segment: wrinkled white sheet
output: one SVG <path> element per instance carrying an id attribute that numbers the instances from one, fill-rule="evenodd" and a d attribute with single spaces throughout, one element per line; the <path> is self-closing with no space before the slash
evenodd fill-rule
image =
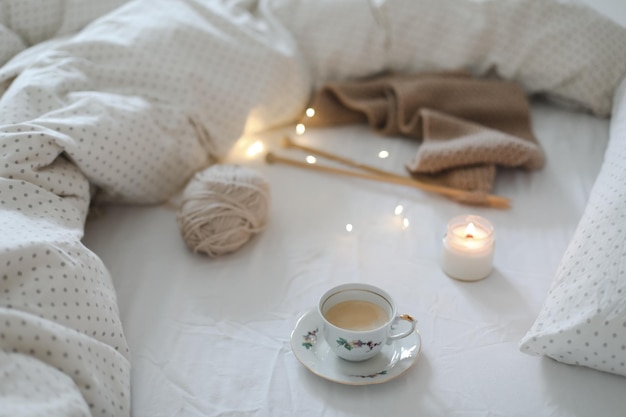
<path id="1" fill-rule="evenodd" d="M 119 294 L 120 313 L 132 351 L 134 416 L 220 416 L 224 415 L 291 416 L 341 416 L 386 414 L 396 416 L 616 416 L 626 408 L 626 378 L 525 355 L 517 345 L 537 316 L 563 253 L 581 215 L 603 159 L 609 128 L 609 121 L 536 103 L 532 112 L 533 125 L 547 155 L 547 166 L 538 172 L 500 171 L 495 192 L 513 199 L 511 211 L 462 206 L 440 197 L 401 187 L 265 164 L 261 156 L 247 157 L 248 146 L 258 140 L 277 153 L 303 157 L 305 153 L 283 150 L 280 145 L 283 131 L 242 138 L 226 161 L 256 168 L 271 181 L 272 199 L 269 227 L 234 254 L 213 259 L 192 254 L 182 241 L 172 207 L 107 207 L 100 218 L 88 223 L 85 242 L 109 265 Z M 321 379 L 302 367 L 290 349 L 289 336 L 300 314 L 315 306 L 318 297 L 332 285 L 350 281 L 367 282 L 382 286 L 396 298 L 400 310 L 415 315 L 423 340 L 423 351 L 414 366 L 398 378 L 381 385 L 357 387 L 341 385 Z M 477 213 L 494 222 L 496 235 L 494 273 L 482 282 L 464 283 L 450 279 L 440 270 L 440 253 L 446 222 L 456 214 Z M 376 137 L 364 126 L 310 130 L 296 140 L 400 173 L 418 145 L 408 140 Z M 376 154 L 385 148 L 391 156 L 381 161 Z M 397 205 L 405 207 L 402 216 L 393 214 Z M 407 218 L 410 226 L 403 228 L 403 218 Z"/>

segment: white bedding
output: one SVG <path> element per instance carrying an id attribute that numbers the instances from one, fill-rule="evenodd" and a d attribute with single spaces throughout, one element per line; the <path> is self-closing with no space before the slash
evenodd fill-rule
<path id="1" fill-rule="evenodd" d="M 474 209 L 410 189 L 265 164 L 260 157 L 246 157 L 247 144 L 260 140 L 277 152 L 286 153 L 279 144 L 282 130 L 267 135 L 242 138 L 227 160 L 258 169 L 273 185 L 269 228 L 232 255 L 212 259 L 190 253 L 181 238 L 171 207 L 107 207 L 101 217 L 87 224 L 86 244 L 101 256 L 110 269 L 119 295 L 120 312 L 133 357 L 133 408 L 136 416 L 292 415 L 331 416 L 386 414 L 398 416 L 424 415 L 501 416 L 612 416 L 626 407 L 625 378 L 526 355 L 520 352 L 517 344 L 530 327 L 542 305 L 562 255 L 580 217 L 603 158 L 608 132 L 608 121 L 536 103 L 533 108 L 533 122 L 550 161 L 543 171 L 530 173 L 515 171 L 501 173 L 495 190 L 513 200 L 512 210 Z M 303 367 L 291 352 L 290 335 L 299 316 L 314 306 L 318 297 L 331 285 L 350 281 L 369 282 L 385 287 L 397 300 L 400 310 L 415 315 L 423 342 L 423 351 L 411 370 L 386 384 L 361 387 L 344 386 L 318 378 Z M 496 229 L 495 272 L 485 280 L 473 284 L 451 280 L 440 269 L 440 249 L 447 219 L 468 211 L 490 218 Z M 297 140 L 390 169 L 398 169 L 417 146 L 409 141 L 377 137 L 362 126 L 310 131 Z M 381 148 L 389 150 L 391 157 L 381 162 L 376 155 Z M 406 209 L 401 217 L 393 214 L 399 203 Z M 403 217 L 409 220 L 409 228 L 403 229 Z M 348 223 L 353 225 L 352 233 L 345 230 Z"/>
<path id="2" fill-rule="evenodd" d="M 618 210 L 605 229 L 617 245 L 609 267 L 595 266 L 580 231 L 607 219 L 597 197 L 622 207 L 623 163 L 613 156 L 605 166 L 605 149 L 623 153 L 624 138 L 622 97 L 613 95 L 626 73 L 625 30 L 576 3 L 534 0 L 466 2 L 462 0 L 359 2 L 322 1 L 313 5 L 284 0 L 225 2 L 177 1 L 47 2 L 0 1 L 0 215 L 0 415 L 111 415 L 158 416 L 189 415 L 401 415 L 612 416 L 626 408 L 622 340 L 626 340 L 621 297 L 610 321 L 615 352 L 590 364 L 572 358 L 603 353 L 580 340 L 574 353 L 556 353 L 546 346 L 564 329 L 554 318 L 554 336 L 542 334 L 542 319 L 557 317 L 548 295 L 555 275 L 578 270 L 578 254 L 592 271 L 611 271 L 616 294 L 623 284 L 623 235 Z M 262 155 L 247 156 L 247 148 L 257 140 L 280 153 L 280 140 L 306 106 L 311 89 L 326 81 L 368 75 L 387 69 L 410 72 L 462 68 L 479 76 L 494 72 L 564 107 L 533 99 L 532 124 L 549 161 L 540 172 L 500 170 L 495 191 L 514 200 L 511 211 L 462 206 L 423 192 L 264 164 Z M 383 385 L 351 387 L 326 381 L 305 370 L 290 348 L 290 335 L 298 319 L 330 285 L 351 281 L 370 282 L 384 287 L 397 298 L 400 309 L 416 316 L 424 348 L 413 368 Z M 198 169 L 213 163 L 238 163 L 258 169 L 271 183 L 272 203 L 268 228 L 235 253 L 214 259 L 191 253 L 181 239 L 172 205 L 159 205 L 175 194 Z M 440 269 L 441 238 L 448 218 L 471 211 L 491 219 L 496 229 L 495 271 L 487 280 L 469 284 L 449 279 Z M 400 173 L 419 144 L 404 139 L 377 137 L 364 126 L 309 130 L 298 140 Z M 109 204 L 84 227 L 90 201 Z M 526 355 L 524 351 L 586 366 L 574 366 Z M 383 147 L 392 155 L 382 161 L 375 156 Z M 607 119 L 616 108 L 622 116 Z"/>

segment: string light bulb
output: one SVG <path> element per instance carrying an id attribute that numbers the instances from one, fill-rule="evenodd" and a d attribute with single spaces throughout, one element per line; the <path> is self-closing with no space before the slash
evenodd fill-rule
<path id="1" fill-rule="evenodd" d="M 259 154 L 264 151 L 264 146 L 263 142 L 257 140 L 248 147 L 246 151 L 246 155 L 249 157 L 253 157 Z"/>

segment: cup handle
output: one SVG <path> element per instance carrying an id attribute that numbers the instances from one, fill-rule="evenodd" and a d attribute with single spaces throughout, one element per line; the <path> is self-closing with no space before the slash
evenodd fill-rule
<path id="1" fill-rule="evenodd" d="M 394 340 L 400 339 L 406 337 L 415 331 L 416 327 L 416 321 L 411 315 L 407 314 L 403 314 L 396 317 L 393 322 L 391 326 L 392 330 L 395 324 L 401 320 L 409 321 L 410 327 L 404 331 L 400 333 L 393 334 L 389 334 L 388 339 L 388 343 Z"/>

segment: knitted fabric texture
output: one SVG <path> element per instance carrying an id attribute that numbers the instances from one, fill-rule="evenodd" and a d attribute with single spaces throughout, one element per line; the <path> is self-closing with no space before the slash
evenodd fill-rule
<path id="1" fill-rule="evenodd" d="M 372 129 L 385 136 L 403 136 L 422 140 L 413 161 L 406 163 L 410 173 L 418 177 L 457 188 L 487 192 L 493 188 L 497 165 L 539 170 L 544 164 L 544 154 L 531 129 L 529 106 L 525 91 L 514 82 L 491 79 L 478 79 L 464 73 L 452 72 L 448 73 L 406 75 L 392 74 L 361 80 L 326 84 L 314 94 L 311 105 L 316 109 L 315 117 L 306 120 L 307 125 L 312 127 L 367 122 Z"/>

